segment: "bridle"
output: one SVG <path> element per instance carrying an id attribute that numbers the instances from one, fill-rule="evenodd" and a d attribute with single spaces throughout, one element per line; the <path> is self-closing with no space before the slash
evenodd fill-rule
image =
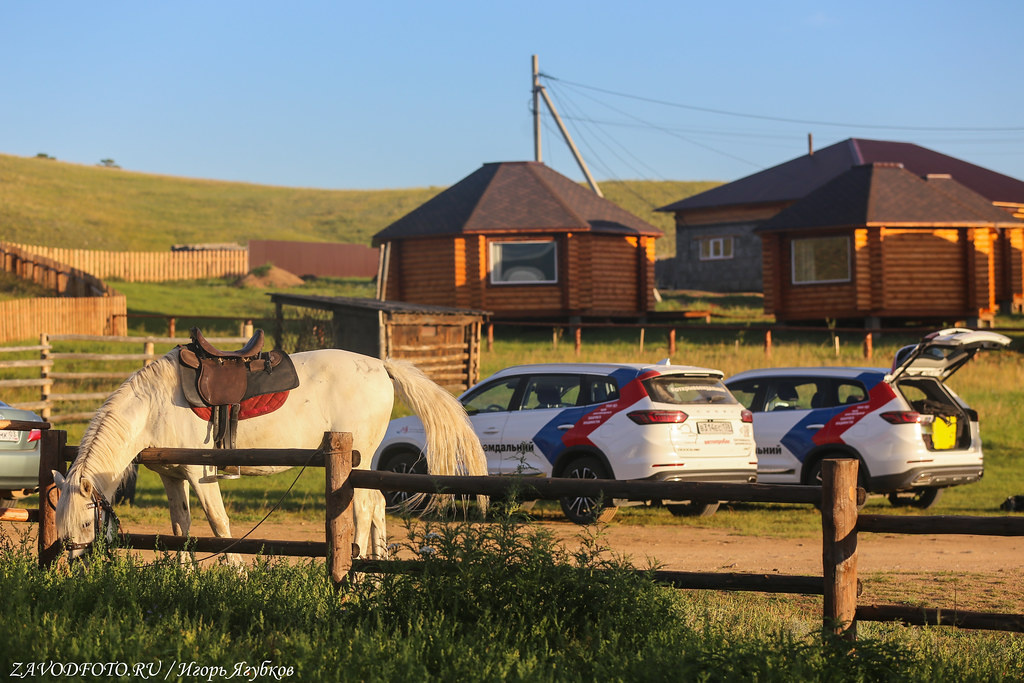
<path id="1" fill-rule="evenodd" d="M 94 541 L 75 543 L 65 540 L 65 547 L 68 551 L 85 550 L 87 555 L 93 550 L 96 539 L 100 537 L 101 531 L 104 539 L 121 538 L 123 534 L 120 521 L 115 512 L 112 505 L 102 494 L 98 489 L 94 487 L 90 503 L 86 506 L 93 511 L 94 531 Z"/>

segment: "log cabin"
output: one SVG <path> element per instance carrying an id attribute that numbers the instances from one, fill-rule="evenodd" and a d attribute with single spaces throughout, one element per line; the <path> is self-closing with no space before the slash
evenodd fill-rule
<path id="1" fill-rule="evenodd" d="M 675 288 L 715 291 L 762 291 L 762 240 L 755 230 L 785 209 L 854 166 L 879 162 L 900 163 L 915 175 L 946 174 L 1012 217 L 1024 218 L 1024 182 L 953 157 L 911 143 L 851 138 L 817 150 L 809 145 L 807 154 L 767 169 L 657 209 L 674 214 L 676 226 L 676 259 L 670 281 Z M 1007 299 L 1000 301 L 1009 306 L 1013 300 Z"/>
<path id="2" fill-rule="evenodd" d="M 372 245 L 382 247 L 379 299 L 484 310 L 498 320 L 610 318 L 637 319 L 654 308 L 655 240 L 664 234 L 653 226 L 539 162 L 504 162 L 487 164 L 376 234 Z"/>
<path id="3" fill-rule="evenodd" d="M 875 163 L 853 167 L 783 210 L 756 230 L 763 242 L 764 308 L 780 322 L 864 320 L 865 327 L 876 328 L 887 322 L 906 321 L 983 324 L 994 317 L 1000 300 L 1024 297 L 1022 276 L 1024 223 L 944 173 L 921 177 L 896 163 Z"/>

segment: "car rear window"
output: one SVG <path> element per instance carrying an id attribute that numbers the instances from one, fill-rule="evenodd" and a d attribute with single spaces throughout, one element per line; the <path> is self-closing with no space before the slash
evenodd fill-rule
<path id="1" fill-rule="evenodd" d="M 714 378 L 701 378 L 682 376 L 663 375 L 647 379 L 642 382 L 649 396 L 654 402 L 680 405 L 691 404 L 734 404 L 738 402 L 721 381 Z"/>

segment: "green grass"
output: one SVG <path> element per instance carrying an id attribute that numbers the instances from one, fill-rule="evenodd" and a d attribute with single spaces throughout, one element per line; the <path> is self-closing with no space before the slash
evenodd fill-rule
<path id="1" fill-rule="evenodd" d="M 115 169 L 70 164 L 51 160 L 0 155 L 0 223 L 3 240 L 45 246 L 124 251 L 165 251 L 176 243 L 245 243 L 255 239 L 344 242 L 369 245 L 373 235 L 440 192 L 441 187 L 355 191 L 289 188 L 151 175 Z M 601 184 L 607 198 L 667 233 L 656 245 L 659 258 L 675 254 L 673 216 L 653 210 L 719 184 L 703 181 L 626 181 Z M 466 168 L 466 176 L 477 169 Z"/>
<path id="2" fill-rule="evenodd" d="M 162 680 L 210 680 L 209 672 L 180 668 L 184 662 L 231 673 L 239 663 L 290 668 L 289 680 L 334 680 L 729 681 L 1003 680 L 1024 677 L 1024 640 L 1008 634 L 963 632 L 952 629 L 909 629 L 889 624 L 861 624 L 857 645 L 821 634 L 818 599 L 673 590 L 659 586 L 624 560 L 603 550 L 599 533 L 586 538 L 578 551 L 568 552 L 545 529 L 504 516 L 490 525 L 411 525 L 408 547 L 423 559 L 422 571 L 351 580 L 336 588 L 329 584 L 323 562 L 293 563 L 265 559 L 242 575 L 221 565 L 198 572 L 178 565 L 169 555 L 148 563 L 126 554 L 85 567 L 39 571 L 27 546 L 10 543 L 0 550 L 0 614 L 12 627 L 0 644 L 0 668 L 15 675 L 33 672 L 41 680 L 61 677 L 28 666 L 113 662 L 152 665 Z"/>

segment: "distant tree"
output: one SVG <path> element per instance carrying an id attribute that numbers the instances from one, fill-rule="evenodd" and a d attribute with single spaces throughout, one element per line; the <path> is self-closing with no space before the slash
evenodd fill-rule
<path id="1" fill-rule="evenodd" d="M 113 168 L 117 169 L 122 168 L 112 159 L 107 158 L 100 160 L 99 165 L 103 167 L 109 168 Z"/>
<path id="2" fill-rule="evenodd" d="M 57 160 L 53 157 L 45 153 L 38 153 L 35 158 L 40 159 L 53 160 Z"/>

